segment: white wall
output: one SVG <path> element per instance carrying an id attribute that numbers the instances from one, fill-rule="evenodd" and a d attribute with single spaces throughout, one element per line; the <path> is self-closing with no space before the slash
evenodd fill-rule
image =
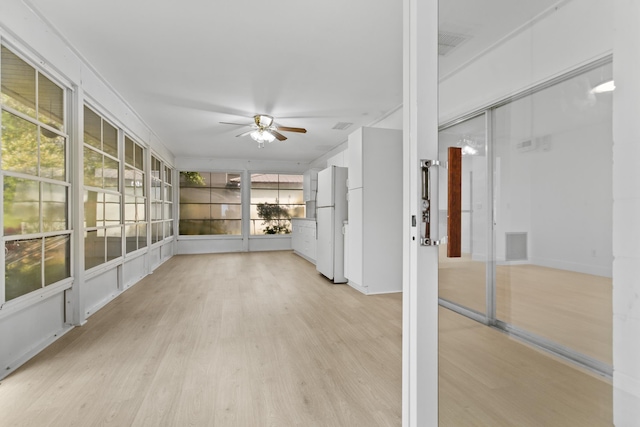
<path id="1" fill-rule="evenodd" d="M 82 105 L 88 103 L 144 146 L 169 165 L 173 167 L 173 156 L 153 132 L 118 94 L 74 50 L 27 5 L 19 0 L 3 0 L 0 4 L 0 37 L 3 44 L 18 52 L 42 72 L 70 89 L 73 108 L 70 131 L 70 153 L 74 204 L 72 210 L 74 233 L 72 244 L 72 253 L 74 257 L 73 288 L 70 281 L 42 289 L 5 303 L 0 309 L 0 378 L 6 376 L 27 360 L 73 327 L 84 323 L 89 316 L 139 280 L 172 255 L 174 243 L 172 239 L 128 255 L 99 267 L 86 274 L 82 268 L 83 251 L 82 220 L 82 169 L 81 165 Z"/>
<path id="2" fill-rule="evenodd" d="M 640 26 L 640 3 L 634 0 L 614 0 L 615 10 L 614 73 L 615 80 L 613 136 L 614 140 L 613 205 L 613 304 L 614 414 L 614 422 L 617 427 L 637 426 L 640 419 L 640 140 Z"/>

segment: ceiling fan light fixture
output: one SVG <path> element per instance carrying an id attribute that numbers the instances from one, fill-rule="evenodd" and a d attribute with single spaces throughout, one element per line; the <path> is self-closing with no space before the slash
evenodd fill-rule
<path id="1" fill-rule="evenodd" d="M 253 117 L 255 122 L 259 127 L 270 127 L 273 123 L 273 117 L 268 115 L 257 115 Z"/>
<path id="2" fill-rule="evenodd" d="M 275 136 L 266 130 L 262 129 L 258 129 L 250 133 L 251 138 L 258 142 L 259 144 L 259 148 L 262 148 L 264 146 L 264 142 L 268 142 L 270 143 L 274 141 L 275 140 Z"/>

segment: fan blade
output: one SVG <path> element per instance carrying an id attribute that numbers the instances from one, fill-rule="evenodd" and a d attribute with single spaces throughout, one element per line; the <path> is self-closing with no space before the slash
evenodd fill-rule
<path id="1" fill-rule="evenodd" d="M 269 132 L 275 136 L 279 141 L 283 141 L 287 139 L 287 137 L 286 137 L 280 133 L 274 130 L 269 130 Z"/>
<path id="2" fill-rule="evenodd" d="M 241 137 L 246 136 L 252 133 L 254 131 L 253 129 L 248 131 L 247 131 L 238 135 L 235 136 L 237 137 Z"/>
<path id="3" fill-rule="evenodd" d="M 308 131 L 307 130 L 303 128 L 289 127 L 277 125 L 276 128 L 277 130 L 284 131 L 301 133 L 305 133 Z"/>
<path id="4" fill-rule="evenodd" d="M 250 126 L 253 124 L 249 123 L 241 123 L 223 122 L 218 122 L 221 124 L 235 125 L 240 126 Z"/>

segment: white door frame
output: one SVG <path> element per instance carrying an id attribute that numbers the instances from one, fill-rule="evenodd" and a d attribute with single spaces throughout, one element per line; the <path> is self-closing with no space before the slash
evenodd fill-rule
<path id="1" fill-rule="evenodd" d="M 438 0 L 403 0 L 403 83 L 403 210 L 404 214 L 403 233 L 406 237 L 403 252 L 403 427 L 430 427 L 438 424 L 438 247 L 420 247 L 421 227 L 421 170 L 419 166 L 421 159 L 438 159 L 438 57 L 437 50 L 438 16 Z M 432 186 L 432 223 L 438 224 L 437 183 Z"/>

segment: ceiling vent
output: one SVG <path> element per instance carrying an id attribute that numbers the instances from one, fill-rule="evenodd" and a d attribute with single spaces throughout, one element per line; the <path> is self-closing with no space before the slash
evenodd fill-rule
<path id="1" fill-rule="evenodd" d="M 335 125 L 334 125 L 332 129 L 339 130 L 344 130 L 350 127 L 353 123 L 343 122 L 339 122 Z"/>
<path id="2" fill-rule="evenodd" d="M 443 31 L 438 32 L 438 52 L 440 56 L 446 56 L 458 47 L 471 38 L 470 36 L 461 34 Z"/>

